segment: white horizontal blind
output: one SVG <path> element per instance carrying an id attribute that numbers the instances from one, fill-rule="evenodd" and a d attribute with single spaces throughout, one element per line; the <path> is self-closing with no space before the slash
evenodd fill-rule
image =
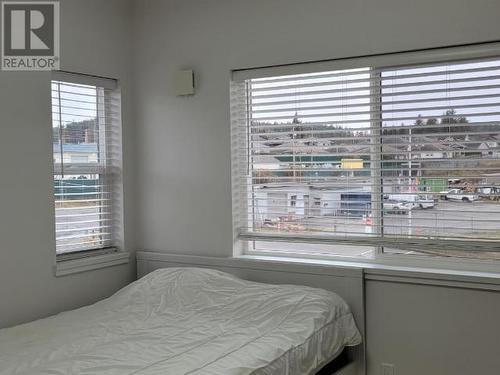
<path id="1" fill-rule="evenodd" d="M 122 229 L 121 206 L 122 169 L 121 164 L 121 140 L 120 93 L 114 80 L 98 78 L 72 74 L 57 73 L 52 82 L 52 102 L 55 212 L 56 222 L 56 252 L 60 254 L 100 249 L 121 247 Z"/>
<path id="2" fill-rule="evenodd" d="M 382 247 L 386 252 L 427 253 L 449 256 L 478 256 L 484 258 L 497 258 L 500 247 L 500 58 L 484 58 L 393 67 L 369 66 L 346 70 L 338 70 L 270 77 L 268 68 L 264 77 L 232 81 L 233 203 L 235 237 L 248 242 L 253 249 L 285 251 L 297 242 Z M 280 246 L 276 242 L 289 242 Z"/>

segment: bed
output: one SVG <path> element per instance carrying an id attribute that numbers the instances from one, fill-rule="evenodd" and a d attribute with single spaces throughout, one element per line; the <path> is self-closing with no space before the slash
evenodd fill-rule
<path id="1" fill-rule="evenodd" d="M 213 374 L 221 375 L 242 374 L 262 375 L 267 374 L 314 374 L 333 360 L 347 346 L 355 346 L 361 344 L 361 338 L 348 305 L 336 294 L 320 289 L 303 286 L 262 284 L 241 279 L 231 274 L 212 269 L 192 267 L 169 267 L 155 270 L 107 299 L 90 306 L 8 329 L 0 330 L 0 375 L 57 375 L 86 374 L 100 375 Z"/>

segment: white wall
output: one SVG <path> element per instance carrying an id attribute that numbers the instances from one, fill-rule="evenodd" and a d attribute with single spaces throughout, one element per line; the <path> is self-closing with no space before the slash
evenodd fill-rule
<path id="1" fill-rule="evenodd" d="M 50 74 L 45 72 L 0 72 L 0 327 L 12 325 L 90 303 L 109 295 L 133 279 L 135 263 L 58 278 L 54 277 L 55 248 L 52 187 L 52 141 L 50 86 Z M 135 134 L 132 126 L 130 104 L 130 44 L 131 2 L 122 0 L 62 0 L 61 5 L 61 69 L 65 70 L 119 78 L 123 88 L 123 107 L 125 186 L 127 248 L 135 250 L 134 225 L 134 205 L 132 197 L 134 193 Z"/>
<path id="2" fill-rule="evenodd" d="M 214 256 L 230 256 L 232 243 L 231 220 L 229 109 L 229 73 L 231 69 L 297 62 L 477 42 L 500 39 L 500 2 L 496 0 L 376 0 L 211 0 L 151 0 L 135 2 L 135 92 L 138 150 L 139 245 L 144 249 Z M 500 316 L 499 295 L 495 293 L 370 281 L 367 285 L 368 347 L 369 374 L 378 375 L 381 361 L 395 363 L 398 374 L 456 375 L 478 373 L 490 374 L 497 373 L 499 325 L 494 316 Z M 190 98 L 176 98 L 172 92 L 173 73 L 179 68 L 193 68 L 197 74 L 197 94 Z"/>

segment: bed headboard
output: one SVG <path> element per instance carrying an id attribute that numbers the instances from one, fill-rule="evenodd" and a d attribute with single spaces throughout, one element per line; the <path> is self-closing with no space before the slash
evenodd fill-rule
<path id="1" fill-rule="evenodd" d="M 137 256 L 137 273 L 139 278 L 156 269 L 170 267 L 201 267 L 217 269 L 237 276 L 243 279 L 272 284 L 295 284 L 321 288 L 335 292 L 343 298 L 349 305 L 361 333 L 365 338 L 365 319 L 363 269 L 355 267 L 346 267 L 297 262 L 284 262 L 275 260 L 250 258 L 226 258 L 180 255 L 160 252 L 138 251 Z M 356 365 L 356 374 L 360 375 L 365 374 L 365 343 L 352 351 L 351 356 Z"/>

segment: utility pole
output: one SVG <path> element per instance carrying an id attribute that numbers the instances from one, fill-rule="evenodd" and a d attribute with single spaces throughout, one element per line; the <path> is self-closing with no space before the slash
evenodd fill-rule
<path id="1" fill-rule="evenodd" d="M 408 192 L 409 194 L 412 190 L 412 179 L 413 181 L 412 174 L 412 125 L 410 125 L 409 130 L 409 134 L 408 155 L 408 160 L 409 178 L 408 180 L 409 184 L 408 188 Z M 411 236 L 412 234 L 412 206 L 411 204 L 407 207 L 409 207 L 408 214 L 408 235 Z"/>

